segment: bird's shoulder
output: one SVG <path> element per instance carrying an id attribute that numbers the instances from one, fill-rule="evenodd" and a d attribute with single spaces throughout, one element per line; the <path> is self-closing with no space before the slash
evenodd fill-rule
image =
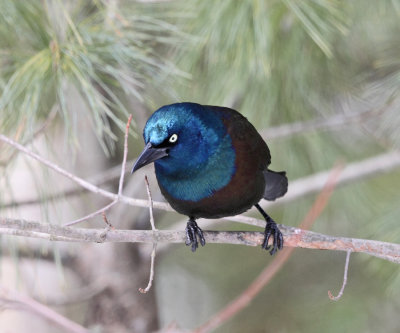
<path id="1" fill-rule="evenodd" d="M 263 165 L 269 165 L 271 160 L 269 148 L 256 129 L 242 114 L 235 110 L 226 107 L 214 106 L 206 106 L 210 109 L 219 114 L 219 116 L 222 120 L 231 138 L 236 151 L 242 151 L 251 154 L 257 154 Z"/>
<path id="2" fill-rule="evenodd" d="M 227 131 L 231 136 L 233 138 L 241 140 L 244 140 L 249 137 L 255 137 L 259 136 L 258 132 L 250 122 L 242 114 L 235 110 L 231 109 L 227 107 L 213 106 L 205 106 L 208 108 L 217 113 L 222 120 L 227 129 Z"/>

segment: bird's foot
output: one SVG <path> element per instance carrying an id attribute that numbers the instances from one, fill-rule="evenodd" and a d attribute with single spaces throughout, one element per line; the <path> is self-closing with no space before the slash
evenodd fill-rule
<path id="1" fill-rule="evenodd" d="M 271 245 L 268 245 L 270 237 L 273 237 L 273 241 L 272 248 L 270 251 L 270 255 L 276 254 L 277 250 L 281 250 L 283 247 L 283 236 L 276 223 L 274 220 L 270 219 L 267 223 L 264 233 L 265 235 L 264 240 L 262 244 L 262 248 L 268 251 L 271 247 Z"/>
<path id="2" fill-rule="evenodd" d="M 198 241 L 197 237 L 199 238 L 200 242 L 201 245 L 204 246 L 206 242 L 203 233 L 202 229 L 199 227 L 194 219 L 190 218 L 190 219 L 187 223 L 186 230 L 185 228 L 186 234 L 186 243 L 184 243 L 188 246 L 191 245 L 191 249 L 194 253 L 198 247 Z"/>
<path id="3" fill-rule="evenodd" d="M 266 225 L 264 233 L 265 235 L 264 240 L 261 246 L 263 250 L 264 249 L 267 250 L 271 249 L 270 252 L 271 255 L 275 254 L 277 251 L 282 249 L 284 240 L 283 241 L 283 236 L 276 223 L 259 205 L 260 204 L 255 204 L 255 206 L 263 216 L 265 219 L 267 224 Z M 268 244 L 271 237 L 272 235 L 273 239 L 272 250 L 270 245 L 268 245 Z"/>

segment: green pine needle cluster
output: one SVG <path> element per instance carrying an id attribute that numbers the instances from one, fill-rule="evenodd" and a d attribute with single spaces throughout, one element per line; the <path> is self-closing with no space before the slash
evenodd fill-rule
<path id="1" fill-rule="evenodd" d="M 17 127 L 22 125 L 24 134 L 29 137 L 35 129 L 37 120 L 47 116 L 53 108 L 57 109 L 63 119 L 67 133 L 74 129 L 74 111 L 68 101 L 70 90 L 76 90 L 87 105 L 88 114 L 97 136 L 105 149 L 112 147 L 112 141 L 117 138 L 112 129 L 111 122 L 123 129 L 128 113 L 126 99 L 132 96 L 141 102 L 147 97 L 145 88 L 149 84 L 157 85 L 166 95 L 171 90 L 168 86 L 159 85 L 168 75 L 177 76 L 182 75 L 172 63 L 159 56 L 155 49 L 182 37 L 174 26 L 162 20 L 161 13 L 150 16 L 150 9 L 142 5 L 136 5 L 123 12 L 108 2 L 92 2 L 35 1 L 0 1 L 0 68 L 1 87 L 0 110 L 1 114 L 0 129 L 7 133 L 15 133 Z"/>

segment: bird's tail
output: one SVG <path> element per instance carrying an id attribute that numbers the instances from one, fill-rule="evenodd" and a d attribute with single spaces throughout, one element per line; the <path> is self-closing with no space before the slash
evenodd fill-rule
<path id="1" fill-rule="evenodd" d="M 272 201 L 282 196 L 287 192 L 288 186 L 288 180 L 286 176 L 286 171 L 277 172 L 267 169 L 264 173 L 264 177 L 266 181 L 266 186 L 264 192 L 263 198 L 267 200 Z"/>

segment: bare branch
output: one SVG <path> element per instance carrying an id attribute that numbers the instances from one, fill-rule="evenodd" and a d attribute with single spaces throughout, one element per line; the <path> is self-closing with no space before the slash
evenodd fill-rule
<path id="1" fill-rule="evenodd" d="M 347 283 L 347 279 L 348 273 L 349 261 L 352 250 L 348 250 L 347 252 L 345 265 L 343 281 L 342 286 L 337 296 L 333 296 L 330 290 L 328 291 L 328 295 L 330 299 L 335 301 L 339 300 L 342 296 L 344 291 L 344 289 Z"/>
<path id="2" fill-rule="evenodd" d="M 4 234 L 37 238 L 41 238 L 54 241 L 95 242 L 119 242 L 142 243 L 153 243 L 155 238 L 158 242 L 179 243 L 183 244 L 186 238 L 184 231 L 174 231 L 160 230 L 156 231 L 148 230 L 109 230 L 104 239 L 100 238 L 105 229 L 98 229 L 63 227 L 52 224 L 45 224 L 36 222 L 17 219 L 4 218 L 0 217 L 0 234 Z M 400 244 L 391 243 L 362 239 L 331 236 L 304 230 L 297 228 L 280 225 L 278 226 L 284 235 L 285 246 L 324 250 L 328 250 L 361 252 L 396 263 L 400 263 Z M 264 237 L 264 232 L 234 231 L 205 231 L 204 233 L 208 243 L 233 244 L 251 246 L 260 246 Z M 265 221 L 258 220 L 260 225 L 265 225 Z"/>

